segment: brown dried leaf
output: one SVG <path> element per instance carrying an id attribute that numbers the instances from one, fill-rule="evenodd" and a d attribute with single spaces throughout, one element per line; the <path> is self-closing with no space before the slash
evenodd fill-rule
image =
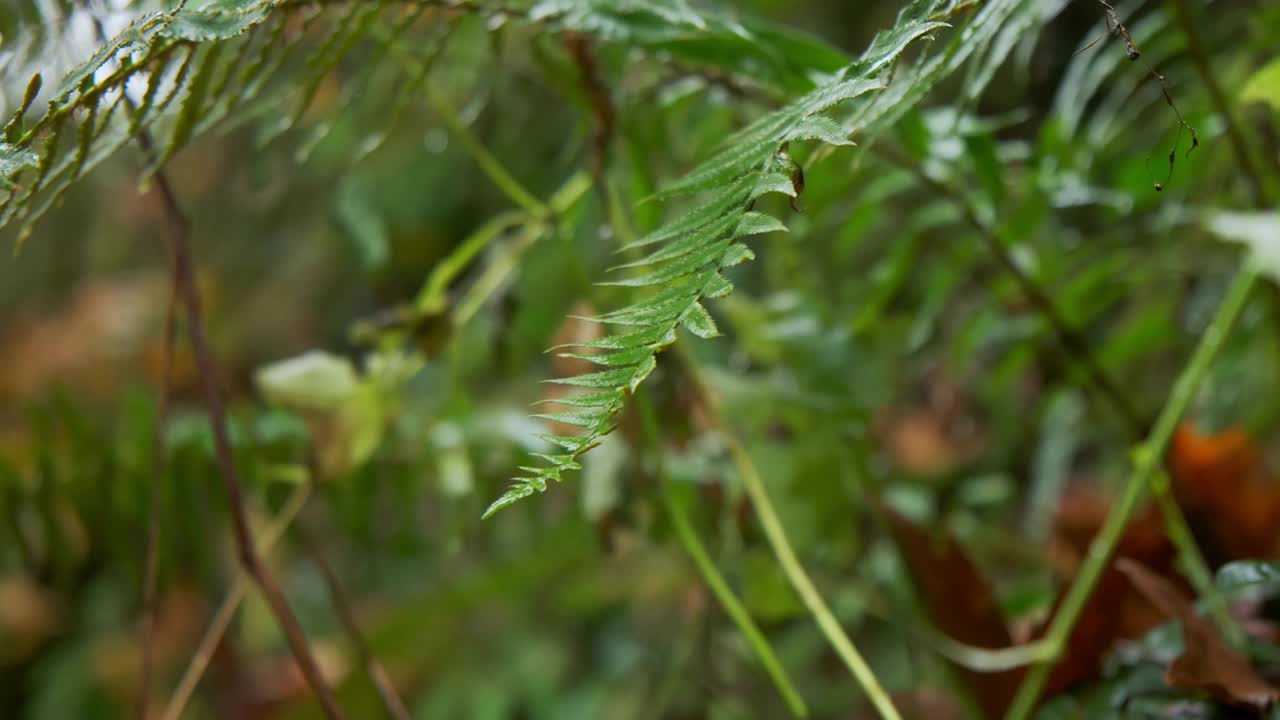
<path id="1" fill-rule="evenodd" d="M 1169 617 L 1182 623 L 1184 649 L 1167 670 L 1166 681 L 1171 686 L 1190 690 L 1207 692 L 1216 699 L 1227 704 L 1265 709 L 1280 698 L 1280 690 L 1264 681 L 1253 669 L 1246 658 L 1226 645 L 1213 626 L 1196 614 L 1190 601 L 1171 583 L 1137 562 L 1124 558 L 1117 561 L 1116 566 L 1140 592 Z"/>
<path id="2" fill-rule="evenodd" d="M 882 503 L 880 508 L 903 556 L 920 600 L 940 632 L 964 644 L 989 649 L 1007 648 L 1013 644 L 1006 620 L 988 583 L 962 546 L 949 534 L 937 538 Z M 1019 670 L 991 673 L 980 672 L 957 665 L 956 669 L 973 693 L 985 717 L 1001 717 L 1016 689 L 1023 673 Z"/>

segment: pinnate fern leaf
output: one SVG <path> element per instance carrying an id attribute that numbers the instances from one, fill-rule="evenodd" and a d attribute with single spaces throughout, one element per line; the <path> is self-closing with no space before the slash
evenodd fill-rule
<path id="1" fill-rule="evenodd" d="M 657 354 L 673 342 L 680 328 L 702 338 L 716 337 L 720 332 L 702 301 L 708 297 L 721 297 L 733 289 L 723 270 L 755 257 L 748 246 L 738 241 L 751 235 L 786 229 L 778 218 L 749 209 L 755 199 L 772 192 L 795 196 L 789 160 L 780 154 L 786 143 L 799 139 L 844 146 L 857 128 L 846 128 L 825 113 L 842 104 L 885 89 L 884 71 L 911 42 L 944 25 L 932 18 L 948 4 L 938 0 L 916 0 L 903 11 L 894 27 L 878 35 L 864 55 L 789 103 L 755 121 L 726 140 L 717 152 L 655 195 L 659 201 L 702 192 L 708 196 L 691 211 L 621 249 L 625 251 L 647 251 L 648 255 L 618 267 L 633 273 L 606 284 L 658 288 L 649 298 L 589 320 L 627 328 L 623 334 L 583 344 L 586 348 L 611 350 L 599 363 L 611 368 L 552 382 L 589 388 L 592 392 L 562 401 L 574 410 L 538 416 L 583 428 L 583 434 L 560 455 L 545 456 L 543 466 L 528 467 L 485 512 L 486 517 L 561 480 L 565 472 L 578 466 L 579 457 L 612 430 L 626 399 L 655 368 Z"/>

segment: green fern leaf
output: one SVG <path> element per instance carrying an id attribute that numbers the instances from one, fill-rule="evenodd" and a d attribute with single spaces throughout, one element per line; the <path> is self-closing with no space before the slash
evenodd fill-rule
<path id="1" fill-rule="evenodd" d="M 932 18 L 951 4 L 940 0 L 917 0 L 901 13 L 893 29 L 878 34 L 864 56 L 781 108 L 759 118 L 727 139 L 716 153 L 653 196 L 659 201 L 710 190 L 711 196 L 681 216 L 619 249 L 623 252 L 659 246 L 642 259 L 630 261 L 615 268 L 644 271 L 603 285 L 657 288 L 651 296 L 590 320 L 630 328 L 624 333 L 580 345 L 610 351 L 602 356 L 579 353 L 564 354 L 606 366 L 626 366 L 552 382 L 589 387 L 614 387 L 618 392 L 606 406 L 590 410 L 539 416 L 585 428 L 581 440 L 551 440 L 567 450 L 566 455 L 546 456 L 549 464 L 513 481 L 514 485 L 487 509 L 485 516 L 548 487 L 548 480 L 557 480 L 575 459 L 612 430 L 611 421 L 625 400 L 656 367 L 656 354 L 673 341 L 678 327 L 704 339 L 720 335 L 713 318 L 701 302 L 706 297 L 725 297 L 734 287 L 719 271 L 755 258 L 752 250 L 739 239 L 787 229 L 776 217 L 747 209 L 753 199 L 774 191 L 794 198 L 798 193 L 793 164 L 779 152 L 792 140 L 814 140 L 833 145 L 851 145 L 850 135 L 860 128 L 839 122 L 825 114 L 845 102 L 878 94 L 886 88 L 881 73 L 911 42 L 947 25 Z M 604 21 L 580 8 L 573 0 L 558 0 L 536 6 L 549 13 L 562 13 L 563 22 Z M 630 31 L 625 10 L 620 10 L 612 25 L 595 27 L 602 34 Z M 622 8 L 652 8 L 652 1 L 622 4 Z M 602 402 L 603 398 L 592 394 L 586 402 Z"/>

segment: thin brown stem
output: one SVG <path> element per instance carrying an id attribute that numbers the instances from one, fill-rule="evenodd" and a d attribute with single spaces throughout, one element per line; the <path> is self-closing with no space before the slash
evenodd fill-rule
<path id="1" fill-rule="evenodd" d="M 1270 194 L 1264 175 L 1257 165 L 1258 155 L 1254 153 L 1228 98 L 1212 68 L 1197 21 L 1193 16 L 1188 0 L 1168 0 L 1186 39 L 1190 56 L 1197 73 L 1223 120 L 1227 137 L 1237 161 L 1249 183 L 1254 204 L 1259 207 L 1268 207 Z"/>
<path id="2" fill-rule="evenodd" d="M 995 229 L 981 219 L 967 197 L 955 188 L 932 177 L 917 163 L 908 158 L 899 150 L 885 143 L 878 143 L 874 148 L 877 153 L 893 164 L 910 172 L 928 189 L 950 200 L 961 214 L 965 222 L 977 232 L 987 250 L 1005 272 L 1013 278 L 1021 291 L 1049 324 L 1055 337 L 1067 355 L 1085 371 L 1095 389 L 1102 394 L 1120 415 L 1134 437 L 1144 437 L 1149 424 L 1121 390 L 1116 382 L 1095 358 L 1086 339 L 1066 320 L 1052 299 L 1040 285 L 1018 265 Z"/>
<path id="3" fill-rule="evenodd" d="M 360 627 L 351 604 L 336 572 L 325 556 L 314 535 L 304 522 L 300 522 L 296 529 L 304 547 L 323 577 L 331 603 L 350 641 L 355 648 L 370 680 L 377 691 L 388 717 L 394 720 L 411 720 L 411 715 L 382 664 L 372 650 Z M 317 477 L 313 466 L 309 472 L 313 483 Z"/>
<path id="4" fill-rule="evenodd" d="M 246 514 L 243 487 L 235 462 L 227 425 L 225 408 L 218 379 L 219 372 L 207 339 L 201 298 L 195 277 L 190 242 L 190 226 L 178 203 L 173 187 L 163 169 L 156 169 L 153 179 L 167 218 L 179 292 L 185 310 L 189 336 L 214 437 L 215 455 L 228 500 L 234 541 L 240 564 L 257 584 L 283 633 L 287 644 L 304 677 L 330 720 L 340 720 L 344 716 L 324 678 L 306 640 L 305 634 L 274 576 L 262 562 L 253 542 Z M 148 159 L 155 156 L 149 136 L 144 133 L 137 137 Z"/>
<path id="5" fill-rule="evenodd" d="M 262 562 L 254 546 L 244 506 L 244 493 L 235 464 L 226 421 L 226 414 L 218 382 L 218 368 L 209 347 L 204 326 L 202 305 L 195 274 L 190 242 L 190 224 L 179 203 L 172 185 L 162 166 L 158 164 L 155 143 L 149 132 L 143 127 L 134 137 L 148 166 L 154 168 L 153 181 L 168 225 L 173 284 L 185 310 L 188 334 L 204 392 L 206 408 L 214 436 L 216 459 L 227 494 L 236 547 L 240 563 L 258 585 L 284 634 L 289 648 L 308 684 L 316 695 L 329 720 L 343 720 L 344 716 L 314 659 L 302 628 L 274 577 Z M 99 42 L 106 42 L 106 32 L 100 17 L 88 7 Z M 126 108 L 131 116 L 136 110 L 133 101 L 125 97 Z M 174 12 L 182 8 L 187 0 L 180 0 Z"/>
<path id="6" fill-rule="evenodd" d="M 579 71 L 583 92 L 590 108 L 594 123 L 591 141 L 589 166 L 598 190 L 604 192 L 604 174 L 607 162 L 608 147 L 616 126 L 616 112 L 607 86 L 601 76 L 599 65 L 587 36 L 577 32 L 567 32 L 564 37 L 564 45 Z"/>

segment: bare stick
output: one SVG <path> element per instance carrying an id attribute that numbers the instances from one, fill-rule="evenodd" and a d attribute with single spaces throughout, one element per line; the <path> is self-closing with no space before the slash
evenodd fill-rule
<path id="1" fill-rule="evenodd" d="M 411 716 L 381 663 L 371 649 L 360 628 L 351 605 L 336 573 L 325 557 L 314 536 L 303 522 L 297 526 L 298 535 L 312 560 L 320 571 L 326 585 L 332 605 L 351 642 L 355 646 L 370 680 L 377 691 L 388 716 L 394 720 L 411 720 Z"/>
<path id="2" fill-rule="evenodd" d="M 237 573 L 228 591 L 207 628 L 190 660 L 187 668 L 161 716 L 161 720 L 180 720 L 182 715 L 238 609 L 250 587 L 250 579 L 242 567 Z M 259 545 L 263 554 L 269 553 L 279 538 L 293 521 L 310 496 L 311 485 L 304 484 L 299 486 L 286 501 L 285 505 L 261 534 Z"/>
<path id="3" fill-rule="evenodd" d="M 237 553 L 240 564 L 256 582 L 284 634 L 290 650 L 308 684 L 316 695 L 329 720 L 343 720 L 344 716 L 312 655 L 303 630 L 274 577 L 262 563 L 254 547 L 244 507 L 244 493 L 234 461 L 218 379 L 218 369 L 209 347 L 204 326 L 202 304 L 194 273 L 194 265 L 190 248 L 190 225 L 177 200 L 176 194 L 163 168 L 156 167 L 153 178 L 170 231 L 169 241 L 174 263 L 174 277 L 185 312 L 189 336 L 205 397 L 205 404 L 214 436 L 215 454 L 227 495 Z M 154 164 L 156 156 L 154 143 L 147 130 L 141 130 L 135 138 L 148 164 Z"/>
<path id="4" fill-rule="evenodd" d="M 209 346 L 204 326 L 202 303 L 194 272 L 194 265 L 190 248 L 189 224 L 179 205 L 172 186 L 162 169 L 156 169 L 154 181 L 170 226 L 170 237 L 179 289 L 187 317 L 188 331 L 214 437 L 216 459 L 228 499 L 233 535 L 240 564 L 256 582 L 282 631 L 291 652 L 308 684 L 316 695 L 329 720 L 341 720 L 344 716 L 321 673 L 308 644 L 304 632 L 273 575 L 263 563 L 254 546 L 244 505 L 244 493 L 234 459 L 218 377 L 219 372 Z M 148 134 L 140 133 L 137 139 L 146 156 L 153 159 L 154 153 Z"/>

